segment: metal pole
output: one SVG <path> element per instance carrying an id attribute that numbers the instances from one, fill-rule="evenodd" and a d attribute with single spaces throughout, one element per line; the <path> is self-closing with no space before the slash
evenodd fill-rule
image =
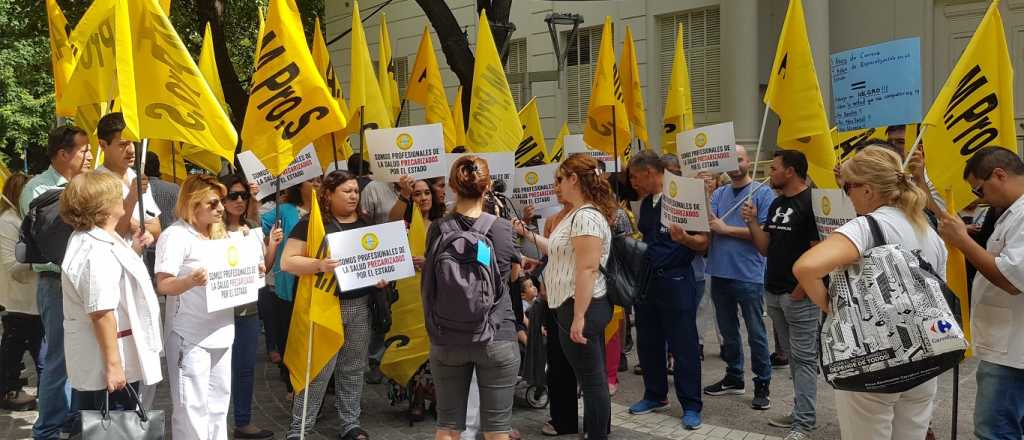
<path id="1" fill-rule="evenodd" d="M 330 135 L 332 146 L 332 152 L 335 169 L 338 169 L 338 158 L 336 142 L 335 133 L 332 132 Z"/>
<path id="2" fill-rule="evenodd" d="M 140 229 L 144 231 L 145 217 L 144 204 L 142 184 L 142 160 L 145 156 L 147 149 L 149 140 L 147 137 L 143 142 L 136 147 L 136 158 L 134 166 L 136 174 L 136 178 L 137 202 Z"/>
<path id="3" fill-rule="evenodd" d="M 769 110 L 769 108 L 766 104 L 765 108 L 761 126 L 760 129 L 756 151 L 754 159 L 754 165 L 751 170 L 751 178 L 756 177 L 756 171 L 761 149 Z"/>
<path id="4" fill-rule="evenodd" d="M 309 308 L 312 304 L 307 304 L 307 318 L 309 322 L 308 334 L 307 353 L 305 376 L 305 386 L 303 392 L 303 401 L 301 418 L 302 422 L 300 430 L 300 440 L 305 439 L 305 434 L 307 411 L 309 395 L 310 374 L 311 366 L 311 360 L 313 337 L 314 328 L 312 319 L 309 319 Z"/>
<path id="5" fill-rule="evenodd" d="M 358 173 L 359 176 L 362 176 L 364 171 L 364 156 L 368 158 L 368 154 L 366 151 L 366 146 L 364 132 L 364 117 L 365 105 L 360 107 L 359 119 L 360 125 L 359 129 L 360 143 L 360 157 Z"/>
<path id="6" fill-rule="evenodd" d="M 175 146 L 173 141 L 171 144 L 171 163 L 172 179 L 173 183 L 177 184 L 176 165 L 176 159 Z"/>
<path id="7" fill-rule="evenodd" d="M 619 161 L 617 139 L 616 113 L 614 104 L 612 107 L 611 105 L 612 127 L 613 153 L 614 168 L 616 177 L 615 178 L 615 184 L 614 191 L 616 200 L 618 199 L 619 193 Z"/>
<path id="8" fill-rule="evenodd" d="M 406 106 L 406 100 L 404 97 L 401 101 L 400 105 L 400 109 L 396 117 L 395 124 L 394 122 L 394 127 L 398 127 L 401 117 L 402 113 L 404 110 Z"/>
<path id="9" fill-rule="evenodd" d="M 952 406 L 951 429 L 951 440 L 956 440 L 957 438 L 958 405 L 959 395 L 959 377 L 960 363 L 958 362 L 953 369 L 953 397 Z"/>

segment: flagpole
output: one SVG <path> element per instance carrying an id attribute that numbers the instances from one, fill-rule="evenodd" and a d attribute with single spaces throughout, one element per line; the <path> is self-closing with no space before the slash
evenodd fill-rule
<path id="1" fill-rule="evenodd" d="M 751 178 L 755 177 L 761 149 L 763 142 L 763 138 L 769 111 L 769 107 L 766 103 L 761 125 L 756 149 L 753 167 L 751 169 Z M 752 200 L 755 188 L 753 188 L 747 197 L 747 201 Z M 736 208 L 734 206 L 726 215 Z"/>
<path id="2" fill-rule="evenodd" d="M 403 98 L 400 104 L 400 108 L 395 120 L 394 127 L 398 127 L 401 117 L 403 111 L 404 111 L 406 104 L 406 100 L 407 99 Z"/>
<path id="3" fill-rule="evenodd" d="M 310 386 L 310 379 L 311 361 L 313 334 L 314 329 L 312 319 L 308 319 L 309 322 L 307 344 L 307 352 L 305 376 L 305 388 L 303 392 L 302 414 L 301 415 L 302 424 L 300 430 L 300 440 L 304 440 L 305 437 L 307 411 Z M 308 310 L 307 312 L 307 319 L 308 317 Z M 332 377 L 327 380 L 333 379 Z"/>
<path id="4" fill-rule="evenodd" d="M 616 175 L 614 193 L 617 200 L 619 193 L 619 184 L 618 180 L 619 168 L 619 161 L 617 141 L 617 133 L 616 118 L 615 105 L 611 105 L 612 129 L 613 151 L 613 157 L 615 173 Z"/>
<path id="5" fill-rule="evenodd" d="M 175 147 L 174 142 L 171 142 L 171 160 L 172 182 L 177 184 L 176 167 L 176 160 Z"/>
<path id="6" fill-rule="evenodd" d="M 335 169 L 338 169 L 338 159 L 336 143 L 335 134 L 333 132 L 330 134 L 332 146 L 332 152 Z"/>
<path id="7" fill-rule="evenodd" d="M 275 194 L 275 216 L 274 220 L 275 226 L 280 222 L 280 202 L 281 180 L 280 175 L 275 178 L 275 187 L 276 185 L 274 196 Z M 294 204 L 296 204 L 296 201 L 288 201 Z"/>
<path id="8" fill-rule="evenodd" d="M 735 204 L 723 215 L 718 217 L 723 219 L 729 215 L 738 207 L 744 204 L 744 203 L 752 198 L 752 194 L 759 188 L 757 187 L 764 185 L 770 178 L 770 176 L 758 182 L 754 182 L 750 192 L 744 201 L 739 202 Z"/>
<path id="9" fill-rule="evenodd" d="M 901 169 L 906 169 L 912 157 L 918 148 L 925 132 L 928 126 L 925 124 L 921 124 L 919 129 L 918 134 L 910 151 L 909 151 L 904 159 Z"/>
<path id="10" fill-rule="evenodd" d="M 359 126 L 360 146 L 360 158 L 359 163 L 358 176 L 362 176 L 364 171 L 364 162 L 363 155 L 368 153 L 365 152 L 366 146 L 364 134 L 365 134 L 364 125 L 364 121 L 365 105 L 360 107 L 359 119 L 360 127 Z"/>
<path id="11" fill-rule="evenodd" d="M 138 209 L 140 230 L 145 232 L 144 202 L 142 184 L 142 161 L 144 158 L 148 147 L 149 139 L 145 138 L 138 148 L 139 148 L 136 153 L 136 158 L 134 166 L 136 172 L 136 176 L 135 180 L 137 192 L 137 203 Z"/>

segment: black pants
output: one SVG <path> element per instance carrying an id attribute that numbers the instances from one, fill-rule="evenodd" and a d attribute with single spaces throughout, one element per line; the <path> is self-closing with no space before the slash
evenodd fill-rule
<path id="1" fill-rule="evenodd" d="M 20 376 L 25 367 L 23 360 L 24 353 L 28 352 L 34 361 L 38 378 L 42 365 L 42 359 L 40 353 L 43 337 L 43 329 L 41 316 L 10 312 L 2 318 L 3 334 L 0 344 L 0 395 L 21 389 L 24 383 Z"/>
<path id="2" fill-rule="evenodd" d="M 575 434 L 579 432 L 578 413 L 577 380 L 571 366 L 562 351 L 559 327 L 556 320 L 556 314 L 554 310 L 545 310 L 544 326 L 547 331 L 546 339 L 547 363 L 547 369 L 546 376 L 549 400 L 551 423 L 555 430 L 560 434 Z M 547 307 L 546 303 L 534 305 L 538 307 Z"/>
<path id="3" fill-rule="evenodd" d="M 136 400 L 129 393 L 127 388 L 125 388 L 109 394 L 109 410 L 114 411 L 128 411 L 137 409 Z M 107 390 L 100 390 L 98 391 L 78 391 L 80 410 L 101 410 L 107 397 Z M 138 397 L 139 382 L 126 384 L 126 387 L 131 387 Z"/>
<path id="4" fill-rule="evenodd" d="M 282 299 L 275 294 L 269 295 L 269 307 L 260 311 L 267 333 L 267 338 L 273 341 L 267 345 L 271 345 L 284 357 L 293 308 L 293 302 L 286 301 Z M 293 392 L 288 370 L 283 361 L 280 365 L 281 378 L 285 381 L 287 392 Z M 264 315 L 263 311 L 267 311 L 269 316 Z"/>
<path id="5" fill-rule="evenodd" d="M 576 375 L 583 395 L 584 407 L 584 432 L 589 440 L 606 440 L 610 429 L 610 397 L 607 382 L 607 375 L 605 367 L 605 355 L 604 332 L 612 316 L 612 308 L 605 298 L 592 300 L 585 314 L 585 321 L 583 335 L 587 340 L 586 344 L 575 343 L 570 338 L 570 331 L 574 314 L 574 300 L 570 299 L 564 302 L 557 310 L 557 319 L 562 350 Z"/>

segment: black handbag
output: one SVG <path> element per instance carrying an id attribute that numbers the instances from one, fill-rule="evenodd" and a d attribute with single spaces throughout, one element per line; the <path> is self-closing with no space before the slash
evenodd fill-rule
<path id="1" fill-rule="evenodd" d="M 133 387 L 127 385 L 126 390 L 136 404 L 136 410 L 114 411 L 109 411 L 109 392 L 104 391 L 106 397 L 100 410 L 81 410 L 82 431 L 81 440 L 160 440 L 164 439 L 165 423 L 164 411 L 160 410 L 146 410 Z"/>
<path id="2" fill-rule="evenodd" d="M 605 265 L 600 266 L 600 271 L 605 278 L 607 298 L 611 304 L 620 306 L 627 309 L 641 301 L 641 297 L 646 288 L 650 275 L 650 271 L 645 258 L 647 246 L 643 241 L 635 239 L 626 232 L 612 237 L 608 259 Z M 575 217 L 575 213 L 570 223 L 570 231 Z M 588 207 L 583 209 L 591 209 L 598 211 L 597 209 Z"/>
<path id="3" fill-rule="evenodd" d="M 388 287 L 381 289 L 373 288 L 373 293 L 369 294 L 368 304 L 370 312 L 372 331 L 376 334 L 386 334 L 390 331 L 392 324 L 391 304 L 397 301 L 398 295 L 393 283 L 389 283 Z"/>

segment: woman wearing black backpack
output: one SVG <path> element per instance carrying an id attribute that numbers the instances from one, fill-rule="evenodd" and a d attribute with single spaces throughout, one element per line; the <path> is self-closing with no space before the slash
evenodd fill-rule
<path id="1" fill-rule="evenodd" d="M 426 325 L 431 344 L 430 361 L 437 398 L 437 439 L 457 440 L 466 426 L 467 391 L 475 371 L 480 387 L 480 425 L 486 440 L 507 440 L 511 432 L 511 414 L 520 361 L 515 322 L 507 283 L 513 266 L 520 259 L 514 245 L 515 234 L 509 221 L 484 212 L 484 196 L 492 187 L 487 161 L 473 155 L 461 157 L 453 163 L 448 183 L 457 197 L 452 212 L 430 224 L 427 236 L 427 254 L 423 274 L 422 291 Z"/>

